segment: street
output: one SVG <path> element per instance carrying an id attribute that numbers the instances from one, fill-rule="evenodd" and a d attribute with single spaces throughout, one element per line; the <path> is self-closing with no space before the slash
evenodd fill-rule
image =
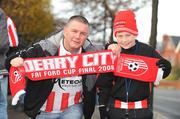
<path id="1" fill-rule="evenodd" d="M 155 88 L 154 93 L 154 110 L 159 112 L 160 113 L 165 117 L 167 118 L 165 119 L 180 119 L 180 90 L 171 90 L 159 89 Z"/>
<path id="2" fill-rule="evenodd" d="M 154 91 L 154 119 L 180 119 L 180 90 L 168 89 L 163 89 L 155 88 Z M 8 109 L 9 119 L 27 119 L 27 118 L 22 111 L 22 108 L 18 107 L 14 107 L 10 106 L 10 101 L 11 99 L 9 97 L 9 107 Z M 100 119 L 99 117 L 99 113 L 97 107 L 96 109 L 92 119 Z"/>

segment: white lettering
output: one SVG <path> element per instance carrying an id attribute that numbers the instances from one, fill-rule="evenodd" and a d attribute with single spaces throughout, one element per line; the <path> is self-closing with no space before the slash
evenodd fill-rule
<path id="1" fill-rule="evenodd" d="M 56 69 L 60 69 L 67 68 L 65 57 L 59 57 L 61 58 L 56 58 L 54 59 L 55 63 L 55 65 Z"/>
<path id="2" fill-rule="evenodd" d="M 96 67 L 88 67 L 86 68 L 81 68 L 78 70 L 80 74 L 90 73 L 94 73 L 97 72 L 95 68 Z"/>
<path id="3" fill-rule="evenodd" d="M 54 59 L 46 59 L 42 60 L 42 61 L 44 65 L 44 70 L 55 69 L 54 63 Z"/>
<path id="4" fill-rule="evenodd" d="M 85 54 L 87 55 L 83 55 L 82 59 L 83 57 L 83 66 L 93 66 L 93 61 L 89 61 L 90 59 L 93 60 L 90 58 L 93 58 L 93 54 Z"/>
<path id="5" fill-rule="evenodd" d="M 44 76 L 60 76 L 61 73 L 60 70 L 55 70 L 51 71 L 44 71 Z"/>
<path id="6" fill-rule="evenodd" d="M 110 56 L 112 60 L 112 64 L 114 64 L 115 60 L 117 56 L 118 55 L 114 55 L 111 51 Z"/>
<path id="7" fill-rule="evenodd" d="M 34 67 L 36 71 L 42 71 L 43 69 L 43 64 L 42 60 L 36 59 L 37 60 L 33 60 Z"/>
<path id="8" fill-rule="evenodd" d="M 67 61 L 69 62 L 70 66 L 70 68 L 75 68 L 77 66 L 75 64 L 78 58 L 78 56 L 74 56 L 72 57 L 67 57 Z"/>
<path id="9" fill-rule="evenodd" d="M 32 79 L 33 78 L 37 78 L 41 77 L 41 72 L 34 72 L 32 73 L 31 74 Z"/>
<path id="10" fill-rule="evenodd" d="M 64 72 L 62 73 L 67 74 L 74 74 L 76 70 L 74 69 L 67 69 L 62 71 Z"/>
<path id="11" fill-rule="evenodd" d="M 101 60 L 101 64 L 99 65 L 106 65 L 107 63 L 107 56 L 110 55 L 110 52 L 103 52 L 98 54 L 101 55 L 101 59 L 99 60 Z"/>
<path id="12" fill-rule="evenodd" d="M 24 67 L 26 72 L 30 72 L 34 71 L 34 67 L 32 61 L 30 60 L 25 60 L 24 63 Z"/>

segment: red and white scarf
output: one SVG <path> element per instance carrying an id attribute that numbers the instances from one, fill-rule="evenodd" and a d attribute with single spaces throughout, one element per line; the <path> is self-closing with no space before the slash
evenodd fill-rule
<path id="1" fill-rule="evenodd" d="M 10 17 L 7 17 L 7 23 L 8 35 L 9 39 L 10 47 L 17 47 L 19 43 L 17 33 L 16 28 L 14 23 Z"/>

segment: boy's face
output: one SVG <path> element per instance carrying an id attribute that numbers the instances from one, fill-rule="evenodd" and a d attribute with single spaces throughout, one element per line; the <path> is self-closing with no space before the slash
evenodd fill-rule
<path id="1" fill-rule="evenodd" d="M 126 32 L 118 32 L 116 35 L 117 41 L 119 46 L 125 49 L 128 49 L 134 46 L 135 44 L 135 40 L 136 36 L 130 33 Z"/>

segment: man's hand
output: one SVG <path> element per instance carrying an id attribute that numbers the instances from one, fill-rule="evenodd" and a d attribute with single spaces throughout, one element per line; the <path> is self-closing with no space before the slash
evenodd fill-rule
<path id="1" fill-rule="evenodd" d="M 19 57 L 15 57 L 17 58 L 12 59 L 10 62 L 11 65 L 15 67 L 23 66 L 24 61 L 23 58 Z"/>
<path id="2" fill-rule="evenodd" d="M 110 44 L 107 49 L 112 50 L 112 52 L 116 55 L 120 54 L 121 50 L 121 47 L 117 44 Z"/>

